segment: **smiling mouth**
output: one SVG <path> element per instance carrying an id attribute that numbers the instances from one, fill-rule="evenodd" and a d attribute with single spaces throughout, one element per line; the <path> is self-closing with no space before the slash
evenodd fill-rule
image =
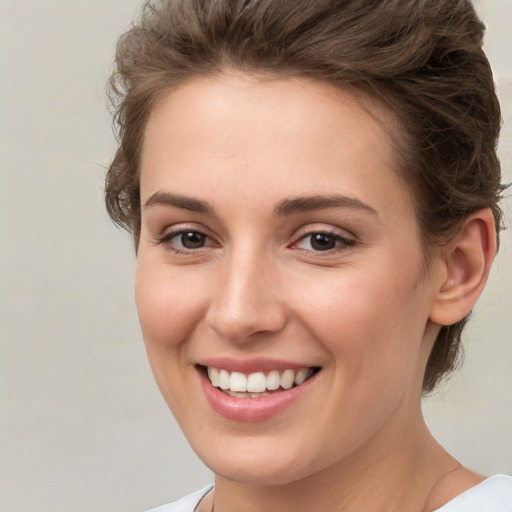
<path id="1" fill-rule="evenodd" d="M 201 368 L 206 375 L 213 387 L 217 388 L 226 394 L 233 397 L 240 398 L 261 398 L 285 391 L 301 385 L 321 370 L 319 367 L 307 367 L 298 369 L 272 370 L 268 372 L 257 372 L 246 374 L 239 372 L 230 372 L 221 368 L 207 367 L 201 366 Z"/>

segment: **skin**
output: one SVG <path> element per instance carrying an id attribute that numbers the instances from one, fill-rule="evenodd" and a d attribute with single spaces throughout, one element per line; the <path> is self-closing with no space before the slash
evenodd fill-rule
<path id="1" fill-rule="evenodd" d="M 298 79 L 268 80 L 229 72 L 217 77 L 196 79 L 166 95 L 153 109 L 146 128 L 141 166 L 142 224 L 137 266 L 136 302 L 149 358 L 158 386 L 194 450 L 215 473 L 215 511 L 382 510 L 433 510 L 482 479 L 462 467 L 437 444 L 424 424 L 420 404 L 424 367 L 441 323 L 468 312 L 481 287 L 462 305 L 454 299 L 454 283 L 466 283 L 470 258 L 463 249 L 435 256 L 431 272 L 426 274 L 412 199 L 397 175 L 392 147 L 378 118 L 388 114 L 368 99 L 373 116 L 351 94 L 322 83 Z M 217 356 L 243 360 L 258 356 L 322 368 L 314 382 L 294 405 L 263 421 L 239 422 L 223 418 L 210 407 L 199 384 L 196 364 L 202 359 Z M 334 193 L 345 198 L 343 204 L 311 207 L 276 213 L 276 208 L 292 198 L 332 197 Z M 190 250 L 183 247 L 179 229 L 205 234 L 204 245 Z M 490 231 L 492 220 L 482 214 L 464 236 L 477 239 Z M 326 251 L 314 250 L 311 233 L 328 233 L 336 247 Z M 211 510 L 213 492 L 201 504 L 202 510 Z"/>

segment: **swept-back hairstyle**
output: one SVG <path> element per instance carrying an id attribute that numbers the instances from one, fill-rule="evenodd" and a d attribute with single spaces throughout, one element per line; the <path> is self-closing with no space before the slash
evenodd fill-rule
<path id="1" fill-rule="evenodd" d="M 137 248 L 140 232 L 139 165 L 145 125 L 154 104 L 169 91 L 196 77 L 219 74 L 228 69 L 277 77 L 304 76 L 370 95 L 383 103 L 399 124 L 399 135 L 389 130 L 399 162 L 397 172 L 410 189 L 415 205 L 427 263 L 434 248 L 447 242 L 470 213 L 482 208 L 492 208 L 498 232 L 502 216 L 498 205 L 502 192 L 500 167 L 496 152 L 500 123 L 500 112 L 489 63 L 482 49 L 484 27 L 468 0 L 162 0 L 145 3 L 139 20 L 119 39 L 110 87 L 119 146 L 106 178 L 106 206 L 113 221 L 132 232 Z M 430 392 L 442 377 L 453 369 L 458 357 L 465 318 L 456 324 L 442 327 L 429 359 L 424 380 L 424 392 Z"/>

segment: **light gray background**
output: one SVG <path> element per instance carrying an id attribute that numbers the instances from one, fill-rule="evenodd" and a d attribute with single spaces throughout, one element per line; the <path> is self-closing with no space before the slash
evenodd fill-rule
<path id="1" fill-rule="evenodd" d="M 127 26 L 139 3 L 134 0 L 82 0 L 40 1 L 0 0 L 0 195 L 1 305 L 0 416 L 0 509 L 11 512 L 139 511 L 170 500 L 211 481 L 211 475 L 190 451 L 158 393 L 147 365 L 133 301 L 134 257 L 129 237 L 112 227 L 102 206 L 102 178 L 114 149 L 104 91 L 116 39 Z M 467 354 L 465 368 L 424 407 L 435 435 L 462 461 L 483 473 L 512 472 L 512 235 L 505 232 L 501 251 L 488 287 L 466 335 Z M 505 125 L 500 154 L 508 181 L 512 181 L 512 123 L 511 0 L 481 0 L 477 5 L 488 25 L 487 49 L 493 63 L 504 110 Z M 511 199 L 505 207 L 510 225 Z"/>

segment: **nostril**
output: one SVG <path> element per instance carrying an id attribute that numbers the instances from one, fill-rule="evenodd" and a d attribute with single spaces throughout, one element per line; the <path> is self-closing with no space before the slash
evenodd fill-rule
<path id="1" fill-rule="evenodd" d="M 223 317 L 212 318 L 212 315 L 207 319 L 209 327 L 221 338 L 234 343 L 241 343 L 252 342 L 261 339 L 261 337 L 272 335 L 281 331 L 286 323 L 286 319 L 273 319 L 267 315 L 261 315 L 261 319 L 257 317 L 258 314 L 251 315 L 251 313 L 246 313 L 244 318 L 224 315 Z"/>

